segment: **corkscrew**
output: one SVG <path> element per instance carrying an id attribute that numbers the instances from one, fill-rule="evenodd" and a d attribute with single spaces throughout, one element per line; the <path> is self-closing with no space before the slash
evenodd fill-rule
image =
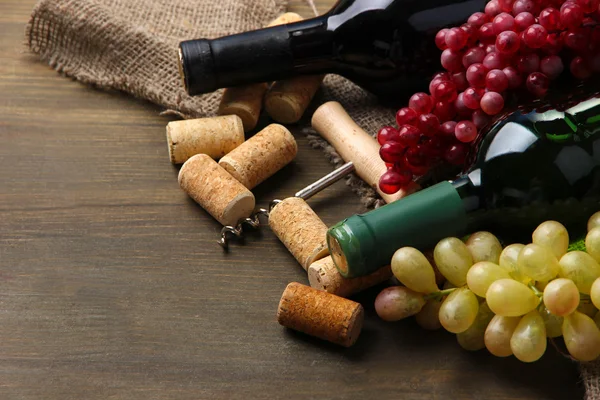
<path id="1" fill-rule="evenodd" d="M 240 219 L 235 226 L 228 225 L 223 227 L 221 231 L 221 237 L 218 243 L 226 250 L 228 249 L 229 239 L 234 237 L 240 239 L 244 237 L 244 226 L 254 229 L 259 229 L 262 225 L 260 219 L 261 215 L 268 220 L 270 211 L 283 200 L 275 199 L 270 202 L 268 209 L 260 208 L 248 218 Z M 306 200 L 353 172 L 356 170 L 353 162 L 348 162 L 335 170 L 299 191 L 295 193 L 293 197 L 297 197 Z"/>

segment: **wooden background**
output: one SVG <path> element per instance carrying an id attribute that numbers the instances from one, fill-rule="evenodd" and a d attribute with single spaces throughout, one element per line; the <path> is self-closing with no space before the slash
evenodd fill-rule
<path id="1" fill-rule="evenodd" d="M 368 310 L 365 327 L 357 346 L 345 350 L 284 329 L 276 323 L 275 314 L 280 296 L 288 281 L 308 282 L 302 269 L 268 229 L 248 237 L 244 246 L 235 243 L 226 255 L 216 243 L 220 226 L 178 188 L 177 169 L 170 165 L 165 140 L 166 117 L 159 117 L 159 107 L 116 93 L 99 92 L 62 77 L 26 53 L 23 43 L 24 27 L 35 0 L 0 0 L 0 399 L 214 399 L 218 398 L 353 399 L 578 399 L 584 397 L 576 366 L 550 348 L 542 361 L 528 366 L 517 361 L 463 351 L 448 332 L 424 332 L 412 320 L 395 323 L 380 322 L 371 307 L 377 289 L 358 296 Z M 312 149 L 298 131 L 299 153 L 297 160 L 255 191 L 259 205 L 290 195 L 332 169 L 321 152 Z M 341 181 L 309 202 L 328 225 L 362 210 L 357 197 Z M 308 8 L 293 0 L 293 9 L 310 16 Z M 331 0 L 318 1 L 320 11 L 326 11 Z"/>

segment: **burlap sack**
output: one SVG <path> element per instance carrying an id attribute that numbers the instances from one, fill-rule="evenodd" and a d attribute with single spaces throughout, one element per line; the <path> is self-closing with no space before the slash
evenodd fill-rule
<path id="1" fill-rule="evenodd" d="M 37 54 L 53 68 L 68 76 L 101 89 L 116 89 L 161 105 L 170 112 L 185 117 L 215 116 L 222 91 L 195 97 L 188 96 L 181 85 L 177 64 L 177 46 L 180 41 L 193 38 L 213 38 L 263 27 L 287 9 L 287 0 L 221 0 L 216 2 L 208 0 L 41 0 L 35 8 L 26 30 L 26 41 L 31 51 Z M 394 122 L 394 110 L 376 106 L 376 99 L 345 79 L 331 75 L 326 78 L 324 88 L 312 105 L 333 99 L 341 102 L 364 129 L 374 135 L 381 126 Z M 365 205 L 377 207 L 381 204 L 375 192 L 354 175 L 347 182 L 360 196 Z M 317 136 L 311 136 L 311 144 L 324 150 L 334 164 L 338 165 L 342 162 L 329 145 Z"/>
<path id="2" fill-rule="evenodd" d="M 149 100 L 185 117 L 215 116 L 221 95 L 221 91 L 193 98 L 187 95 L 180 84 L 176 59 L 177 44 L 182 40 L 201 37 L 212 38 L 262 27 L 286 10 L 288 0 L 110 0 L 41 0 L 34 10 L 26 31 L 26 38 L 29 48 L 57 71 L 98 88 L 119 90 Z M 393 123 L 395 110 L 379 106 L 376 99 L 345 79 L 330 74 L 325 80 L 322 91 L 315 98 L 311 109 L 328 100 L 339 101 L 359 125 L 374 135 L 381 126 Z M 581 364 L 581 371 L 586 390 L 586 400 L 600 399 L 600 362 Z M 378 207 L 381 203 L 374 191 L 354 176 L 350 176 L 348 183 L 361 197 L 366 205 Z M 305 128 L 314 147 L 323 149 L 332 162 L 338 166 L 343 163 L 332 147 Z"/>

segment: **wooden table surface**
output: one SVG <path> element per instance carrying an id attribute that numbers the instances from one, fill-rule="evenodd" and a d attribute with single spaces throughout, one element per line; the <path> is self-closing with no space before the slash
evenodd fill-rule
<path id="1" fill-rule="evenodd" d="M 178 188 L 177 171 L 169 162 L 164 132 L 168 118 L 159 116 L 159 107 L 116 93 L 101 92 L 64 78 L 24 51 L 24 27 L 35 0 L 0 0 L 0 399 L 260 399 L 574 399 L 584 398 L 576 366 L 550 348 L 541 361 L 528 366 L 511 358 L 501 360 L 483 352 L 469 353 L 459 347 L 453 334 L 423 331 L 411 320 L 388 324 L 377 319 L 372 306 L 377 289 L 358 295 L 367 312 L 364 330 L 356 346 L 346 350 L 287 330 L 278 325 L 274 317 L 281 293 L 289 281 L 307 282 L 304 271 L 268 229 L 249 236 L 244 245 L 234 244 L 226 255 L 216 243 L 220 226 Z M 333 169 L 320 151 L 311 149 L 304 137 L 296 131 L 300 151 L 297 160 L 255 191 L 258 204 L 265 205 L 272 199 L 285 197 Z M 358 199 L 341 181 L 309 201 L 327 225 L 362 210 Z M 309 16 L 308 8 L 293 1 L 293 8 Z M 326 10 L 331 0 L 318 1 L 320 11 Z"/>

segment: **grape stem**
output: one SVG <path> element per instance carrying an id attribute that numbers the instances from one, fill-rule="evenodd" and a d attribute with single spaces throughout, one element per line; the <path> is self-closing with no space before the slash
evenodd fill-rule
<path id="1" fill-rule="evenodd" d="M 424 296 L 424 299 L 427 300 L 434 299 L 440 301 L 445 296 L 450 294 L 454 291 L 458 289 L 459 288 L 448 288 L 450 289 L 446 289 L 439 291 L 430 293 Z"/>
<path id="2" fill-rule="evenodd" d="M 543 292 L 540 291 L 533 283 L 529 283 L 528 285 L 531 290 L 532 288 L 532 290 L 536 296 L 541 297 L 543 296 Z"/>

